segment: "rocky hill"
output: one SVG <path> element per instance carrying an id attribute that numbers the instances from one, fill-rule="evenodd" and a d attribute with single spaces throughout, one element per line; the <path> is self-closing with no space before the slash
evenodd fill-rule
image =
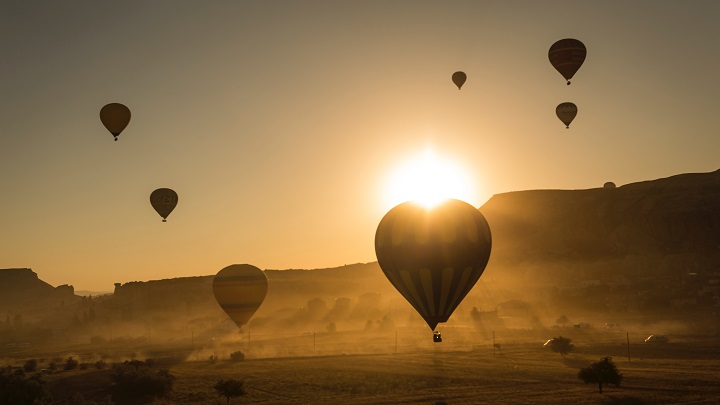
<path id="1" fill-rule="evenodd" d="M 503 301 L 517 299 L 539 302 L 558 308 L 581 307 L 606 311 L 640 311 L 666 314 L 673 310 L 680 316 L 688 311 L 698 314 L 715 314 L 720 302 L 720 170 L 709 173 L 684 174 L 651 181 L 583 190 L 536 190 L 497 194 L 479 209 L 488 219 L 493 236 L 493 249 L 487 269 L 481 280 L 482 287 L 476 287 L 466 299 L 470 306 L 493 308 Z M 310 307 L 309 302 L 318 297 L 329 310 L 349 305 L 348 300 L 395 307 L 402 298 L 384 277 L 377 262 L 326 269 L 306 270 L 265 270 L 271 286 L 256 319 L 298 315 L 297 308 Z M 115 319 L 135 319 L 149 311 L 182 312 L 189 317 L 207 314 L 218 319 L 224 317 L 212 294 L 212 275 L 116 284 L 114 294 L 106 298 L 97 315 Z M 66 303 L 74 297 L 72 286 L 53 287 L 43 282 L 29 269 L 0 269 L 0 307 L 11 313 L 19 309 Z M 81 318 L 87 309 L 77 309 L 75 315 Z"/>
<path id="2" fill-rule="evenodd" d="M 629 184 L 619 187 L 607 187 L 582 190 L 544 190 L 522 191 L 495 195 L 480 209 L 489 222 L 493 235 L 493 251 L 488 269 L 499 276 L 499 271 L 514 276 L 532 276 L 548 282 L 567 281 L 580 273 L 584 277 L 600 277 L 601 273 L 619 276 L 649 276 L 664 277 L 690 272 L 712 272 L 720 269 L 720 170 L 709 173 L 684 174 L 656 180 Z"/>
<path id="3" fill-rule="evenodd" d="M 10 312 L 22 309 L 27 309 L 42 308 L 48 305 L 59 305 L 64 302 L 68 304 L 72 303 L 75 298 L 74 293 L 74 288 L 70 285 L 63 285 L 56 287 L 50 285 L 39 279 L 37 274 L 28 268 L 12 268 L 10 269 L 0 269 L 0 310 L 4 310 Z"/>

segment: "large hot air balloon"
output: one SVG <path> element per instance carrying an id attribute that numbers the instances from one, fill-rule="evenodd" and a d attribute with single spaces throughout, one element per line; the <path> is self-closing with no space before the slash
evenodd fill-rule
<path id="1" fill-rule="evenodd" d="M 459 90 L 460 90 L 463 85 L 466 81 L 467 77 L 465 73 L 461 71 L 456 71 L 458 72 L 453 73 L 452 78 L 453 83 L 457 86 Z"/>
<path id="2" fill-rule="evenodd" d="M 449 199 L 434 208 L 426 208 L 414 202 L 406 202 L 396 206 L 383 217 L 376 231 L 375 242 L 376 255 L 381 269 L 392 284 L 418 312 L 433 331 L 438 323 L 446 321 L 482 275 L 490 256 L 491 246 L 491 235 L 489 227 L 483 215 L 469 204 L 455 199 Z"/>
<path id="3" fill-rule="evenodd" d="M 566 126 L 568 129 L 570 124 L 576 116 L 578 111 L 577 106 L 573 103 L 569 102 L 565 102 L 560 104 L 556 107 L 556 115 Z"/>
<path id="4" fill-rule="evenodd" d="M 247 264 L 235 264 L 224 268 L 217 273 L 213 280 L 213 292 L 218 303 L 231 319 L 240 327 L 247 323 L 263 302 L 267 292 L 267 279 L 264 272 L 257 267 Z"/>
<path id="5" fill-rule="evenodd" d="M 103 124 L 114 137 L 116 141 L 121 132 L 126 128 L 130 120 L 131 116 L 130 110 L 125 105 L 118 103 L 111 103 L 104 106 L 100 111 L 100 118 Z"/>
<path id="6" fill-rule="evenodd" d="M 586 57 L 586 47 L 582 42 L 576 39 L 567 38 L 559 40 L 552 45 L 549 50 L 548 55 L 550 62 L 557 71 L 567 80 L 567 84 L 570 85 L 570 80 L 582 65 Z"/>
<path id="7" fill-rule="evenodd" d="M 166 222 L 166 219 L 174 209 L 178 202 L 178 196 L 176 192 L 168 188 L 161 188 L 153 191 L 150 196 L 150 201 L 152 206 L 163 219 L 163 222 Z"/>

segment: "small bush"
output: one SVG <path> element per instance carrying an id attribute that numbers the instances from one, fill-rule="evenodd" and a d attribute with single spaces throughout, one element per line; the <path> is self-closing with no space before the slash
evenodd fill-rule
<path id="1" fill-rule="evenodd" d="M 244 353 L 241 352 L 241 351 L 237 351 L 230 354 L 230 360 L 235 362 L 244 361 L 245 357 Z"/>
<path id="2" fill-rule="evenodd" d="M 37 360 L 33 359 L 30 359 L 25 362 L 23 366 L 23 370 L 26 372 L 31 372 L 36 371 L 37 367 Z"/>
<path id="3" fill-rule="evenodd" d="M 64 369 L 65 370 L 72 370 L 76 368 L 77 368 L 78 364 L 80 363 L 71 356 L 65 360 Z"/>
<path id="4" fill-rule="evenodd" d="M 127 397 L 128 396 L 138 397 L 151 396 L 162 396 L 172 389 L 174 378 L 167 369 L 161 369 L 155 372 L 143 362 L 138 360 L 133 360 L 118 364 L 113 365 L 113 378 L 116 384 L 117 391 L 118 395 Z"/>

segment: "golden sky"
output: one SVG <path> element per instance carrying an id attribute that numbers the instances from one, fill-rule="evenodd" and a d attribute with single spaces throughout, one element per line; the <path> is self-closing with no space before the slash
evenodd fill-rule
<path id="1" fill-rule="evenodd" d="M 211 274 L 232 263 L 249 263 L 263 269 L 320 268 L 374 260 L 374 230 L 391 206 L 387 184 L 397 170 L 428 151 L 463 170 L 468 182 L 468 202 L 479 207 L 494 194 L 525 189 L 582 189 L 658 178 L 680 173 L 718 170 L 720 161 L 720 3 L 714 0 L 676 1 L 215 1 L 11 1 L 2 2 L 0 21 L 0 267 L 30 267 L 51 284 L 72 284 L 78 289 L 112 290 L 112 283 Z M 548 62 L 547 50 L 562 37 L 583 40 L 589 55 L 569 87 Z M 99 121 L 99 108 L 110 102 L 124 103 L 134 114 L 116 143 Z M 162 186 L 176 190 L 180 203 L 164 224 L 148 203 L 151 191 Z M 569 130 L 555 117 L 555 107 L 566 100 L 577 104 L 579 113 Z M 451 81 L 452 72 L 463 70 L 469 78 L 460 92 Z"/>

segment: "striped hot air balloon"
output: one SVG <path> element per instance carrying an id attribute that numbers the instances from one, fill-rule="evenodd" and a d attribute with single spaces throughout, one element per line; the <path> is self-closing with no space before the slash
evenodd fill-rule
<path id="1" fill-rule="evenodd" d="M 268 286 L 267 279 L 264 272 L 257 267 L 247 264 L 234 264 L 224 268 L 217 273 L 213 280 L 213 293 L 219 305 L 235 323 L 239 328 L 247 323 L 263 302 L 267 292 Z"/>
<path id="2" fill-rule="evenodd" d="M 556 41 L 549 50 L 548 55 L 549 61 L 558 72 L 567 80 L 567 84 L 570 85 L 570 80 L 583 64 L 586 57 L 587 51 L 585 46 L 580 40 L 569 38 Z"/>
<path id="3" fill-rule="evenodd" d="M 429 209 L 413 202 L 402 203 L 389 211 L 380 222 L 375 235 L 375 249 L 380 267 L 392 284 L 418 312 L 433 331 L 438 323 L 446 321 L 482 275 L 489 259 L 492 244 L 490 229 L 483 215 L 469 204 L 458 200 L 448 199 L 436 207 Z"/>

